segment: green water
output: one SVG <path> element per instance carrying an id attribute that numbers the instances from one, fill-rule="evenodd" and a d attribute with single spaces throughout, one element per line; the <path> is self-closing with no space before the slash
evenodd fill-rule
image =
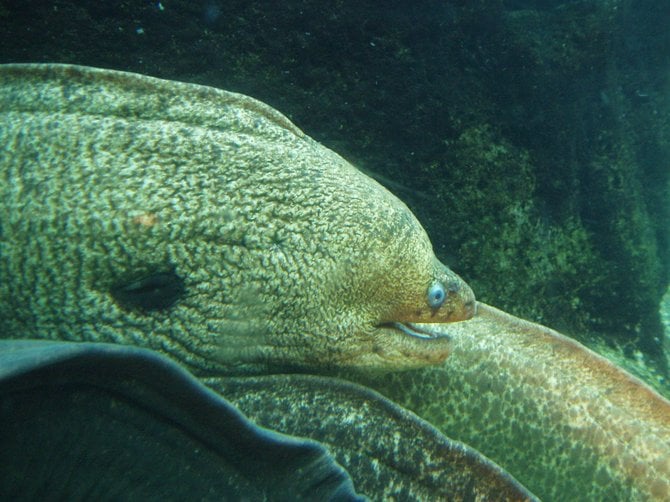
<path id="1" fill-rule="evenodd" d="M 663 325 L 665 330 L 665 344 L 666 356 L 670 359 L 670 286 L 669 286 L 661 302 L 660 309 L 661 316 Z"/>

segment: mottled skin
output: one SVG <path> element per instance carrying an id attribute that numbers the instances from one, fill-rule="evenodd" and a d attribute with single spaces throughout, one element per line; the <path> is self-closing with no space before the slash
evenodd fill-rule
<path id="1" fill-rule="evenodd" d="M 532 502 L 538 500 L 507 473 L 467 446 L 449 439 L 414 414 L 396 405 L 368 388 L 334 378 L 310 375 L 263 375 L 247 377 L 213 377 L 204 379 L 206 384 L 218 391 L 239 408 L 245 415 L 264 427 L 302 437 L 307 437 L 327 446 L 329 451 L 351 476 L 358 492 L 369 496 L 376 501 L 463 501 Z"/>
<path id="2" fill-rule="evenodd" d="M 20 339 L 0 342 L 0 500 L 97 500 L 300 501 L 363 502 L 353 491 L 370 496 L 370 500 L 434 501 L 445 500 L 533 502 L 537 499 L 505 472 L 471 448 L 447 438 L 428 423 L 370 389 L 336 378 L 302 374 L 258 375 L 195 378 L 176 363 L 156 352 L 127 345 Z M 276 433 L 286 430 L 293 438 Z"/>
<path id="3" fill-rule="evenodd" d="M 274 371 L 279 369 L 336 367 L 413 368 L 444 361 L 448 353 L 448 339 L 414 337 L 387 323 L 451 322 L 472 317 L 475 299 L 468 285 L 435 258 L 428 237 L 408 208 L 389 192 L 334 153 L 303 134 L 280 113 L 249 97 L 201 86 L 165 81 L 133 74 L 66 65 L 7 65 L 0 67 L 0 278 L 0 329 L 4 333 L 77 340 L 131 343 L 167 352 L 200 374 Z M 132 308 L 111 293 L 157 273 L 182 279 L 185 293 L 163 308 Z M 427 291 L 435 283 L 446 291 L 446 301 L 436 309 L 428 304 Z"/>
<path id="4" fill-rule="evenodd" d="M 443 361 L 449 349 L 448 338 L 418 339 L 384 324 L 390 322 L 444 322 L 468 318 L 474 311 L 472 292 L 435 259 L 424 231 L 401 202 L 328 150 L 303 135 L 283 116 L 250 98 L 202 87 L 113 72 L 62 66 L 15 66 L 0 68 L 0 146 L 0 330 L 27 336 L 133 343 L 164 350 L 202 374 L 346 366 L 360 368 L 412 368 Z M 667 500 L 670 496 L 670 404 L 641 383 L 573 341 L 551 331 L 486 307 L 469 323 L 423 326 L 453 337 L 454 354 L 445 364 L 416 372 L 361 379 L 415 411 L 452 436 L 468 442 L 500 463 L 532 490 L 550 500 Z M 120 305 L 109 291 L 149 274 L 169 271 L 183 278 L 186 293 L 168 308 L 143 311 Z M 425 292 L 437 282 L 450 293 L 441 308 L 429 308 Z"/>
<path id="5" fill-rule="evenodd" d="M 422 370 L 361 380 L 426 419 L 445 433 L 473 446 L 505 468 L 543 500 L 604 500 L 611 501 L 670 500 L 670 403 L 642 382 L 575 341 L 543 326 L 525 321 L 480 303 L 476 317 L 470 321 L 442 327 L 452 338 L 453 352 L 445 364 Z"/>

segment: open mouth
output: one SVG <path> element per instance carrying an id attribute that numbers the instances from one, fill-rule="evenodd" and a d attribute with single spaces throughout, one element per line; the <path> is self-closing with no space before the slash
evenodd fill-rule
<path id="1" fill-rule="evenodd" d="M 450 339 L 448 334 L 429 329 L 430 324 L 405 323 L 395 322 L 382 324 L 382 326 L 397 330 L 407 335 L 423 339 L 430 339 L 443 338 Z"/>

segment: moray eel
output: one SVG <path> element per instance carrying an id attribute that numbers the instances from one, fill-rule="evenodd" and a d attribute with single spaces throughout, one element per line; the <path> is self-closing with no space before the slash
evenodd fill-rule
<path id="1" fill-rule="evenodd" d="M 235 406 L 207 387 L 176 363 L 156 352 L 127 345 L 36 340 L 0 340 L 0 500 L 186 500 L 213 501 L 230 500 L 367 502 L 367 498 L 356 495 L 351 478 L 324 446 L 311 440 L 286 436 L 260 427 L 242 415 Z M 514 492 L 514 487 L 500 476 L 489 475 L 496 481 L 488 484 Z M 470 463 L 485 468 L 486 463 L 474 456 Z"/>
<path id="2" fill-rule="evenodd" d="M 308 137 L 279 112 L 249 97 L 212 88 L 115 71 L 57 64 L 1 65 L 0 70 L 0 144 L 3 152 L 0 162 L 0 325 L 1 332 L 82 341 L 128 343 L 164 351 L 200 375 L 336 367 L 413 368 L 442 362 L 449 353 L 449 339 L 424 324 L 460 321 L 472 317 L 476 303 L 471 289 L 435 257 L 425 231 L 407 207 L 383 187 L 330 150 Z"/>
<path id="3" fill-rule="evenodd" d="M 533 501 L 537 500 L 500 468 L 467 446 L 449 439 L 414 414 L 395 405 L 372 390 L 337 379 L 312 375 L 262 375 L 197 379 L 163 354 L 129 345 L 14 339 L 0 342 L 0 500 L 230 500 L 363 502 L 368 500 L 354 492 L 370 495 L 373 500 L 460 500 Z M 289 431 L 290 437 L 276 432 Z"/>
<path id="4" fill-rule="evenodd" d="M 321 372 L 338 368 L 421 415 L 450 436 L 466 441 L 499 463 L 537 494 L 549 500 L 666 500 L 670 498 L 670 404 L 645 385 L 573 341 L 543 327 L 522 321 L 485 306 L 469 322 L 475 311 L 474 297 L 467 285 L 434 257 L 427 235 L 404 204 L 338 156 L 309 138 L 278 112 L 250 98 L 219 90 L 118 72 L 63 65 L 10 65 L 0 67 L 0 146 L 0 330 L 25 336 L 132 344 L 157 349 L 177 359 L 203 378 L 294 369 Z M 366 368 L 407 369 L 432 367 L 382 376 L 365 374 Z"/>
<path id="5" fill-rule="evenodd" d="M 441 366 L 378 378 L 359 378 L 361 382 L 378 390 L 396 402 L 412 410 L 450 436 L 465 442 L 495 461 L 543 500 L 598 500 L 617 501 L 670 500 L 670 402 L 642 382 L 572 339 L 543 326 L 526 321 L 479 303 L 475 318 L 467 322 L 441 327 L 452 339 L 453 351 L 446 363 Z"/>
<path id="6" fill-rule="evenodd" d="M 306 437 L 323 444 L 351 476 L 357 491 L 376 501 L 458 501 L 535 502 L 539 500 L 506 472 L 472 448 L 446 437 L 431 425 L 368 388 L 340 379 L 315 375 L 292 374 L 237 377 L 211 377 L 203 379 L 205 383 L 224 395 L 246 415 L 262 426 L 300 437 Z"/>

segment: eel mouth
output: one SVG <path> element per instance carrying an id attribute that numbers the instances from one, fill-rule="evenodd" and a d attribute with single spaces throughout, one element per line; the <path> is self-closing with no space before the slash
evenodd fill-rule
<path id="1" fill-rule="evenodd" d="M 393 329 L 402 333 L 416 338 L 428 340 L 437 338 L 449 340 L 452 338 L 448 334 L 436 330 L 434 324 L 426 323 L 412 323 L 390 322 L 379 325 L 382 327 Z"/>

